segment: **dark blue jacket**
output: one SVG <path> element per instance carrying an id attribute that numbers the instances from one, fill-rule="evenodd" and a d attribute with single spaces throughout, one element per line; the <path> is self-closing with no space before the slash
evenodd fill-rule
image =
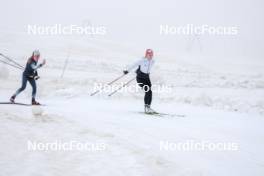
<path id="1" fill-rule="evenodd" d="M 27 63 L 24 71 L 23 74 L 28 77 L 32 77 L 37 75 L 37 69 L 41 67 L 43 65 L 41 64 L 38 65 L 36 61 L 31 58 L 30 57 Z"/>

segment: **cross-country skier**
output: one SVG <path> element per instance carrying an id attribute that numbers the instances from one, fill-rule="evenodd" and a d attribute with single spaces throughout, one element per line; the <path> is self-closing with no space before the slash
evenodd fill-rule
<path id="1" fill-rule="evenodd" d="M 152 86 L 150 78 L 150 72 L 153 65 L 155 61 L 153 59 L 153 50 L 151 49 L 147 49 L 145 53 L 145 57 L 142 58 L 136 62 L 127 69 L 123 71 L 125 75 L 126 74 L 127 74 L 132 70 L 137 67 L 136 74 L 137 74 L 136 79 L 139 86 L 144 90 L 145 94 L 144 98 L 145 108 L 145 113 L 154 113 L 155 111 L 151 109 L 152 96 L 152 92 L 151 87 Z"/>
<path id="2" fill-rule="evenodd" d="M 37 89 L 36 81 L 35 80 L 39 79 L 38 72 L 37 74 L 37 69 L 45 65 L 46 63 L 45 59 L 41 64 L 38 64 L 38 61 L 40 57 L 40 53 L 38 50 L 34 50 L 36 51 L 33 51 L 32 55 L 28 60 L 24 71 L 22 77 L 22 85 L 15 93 L 10 99 L 10 102 L 15 103 L 15 99 L 17 95 L 21 93 L 26 87 L 28 81 L 31 84 L 32 88 L 32 105 L 40 105 L 40 103 L 35 100 Z"/>

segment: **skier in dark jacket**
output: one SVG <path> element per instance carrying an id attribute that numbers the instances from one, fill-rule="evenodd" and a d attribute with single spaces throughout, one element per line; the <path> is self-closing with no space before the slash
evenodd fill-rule
<path id="1" fill-rule="evenodd" d="M 35 80 L 39 79 L 38 72 L 37 74 L 37 69 L 45 65 L 46 63 L 45 59 L 41 64 L 38 64 L 38 61 L 40 57 L 40 53 L 38 50 L 34 50 L 36 51 L 33 51 L 32 55 L 28 60 L 24 71 L 22 77 L 22 85 L 15 93 L 10 99 L 10 102 L 15 103 L 15 99 L 18 94 L 19 94 L 25 89 L 28 81 L 31 84 L 32 88 L 32 105 L 40 105 L 40 103 L 35 100 L 36 95 L 37 91 L 37 87 L 36 82 Z"/>
<path id="2" fill-rule="evenodd" d="M 139 86 L 142 87 L 145 93 L 144 100 L 145 106 L 145 113 L 154 113 L 155 111 L 151 109 L 152 96 L 152 92 L 151 87 L 152 86 L 151 81 L 149 75 L 150 75 L 150 71 L 155 62 L 153 59 L 153 50 L 151 49 L 147 49 L 145 55 L 146 56 L 142 58 L 135 63 L 126 70 L 122 71 L 125 73 L 123 74 L 127 74 L 132 70 L 137 67 L 136 74 L 137 74 L 136 79 Z"/>

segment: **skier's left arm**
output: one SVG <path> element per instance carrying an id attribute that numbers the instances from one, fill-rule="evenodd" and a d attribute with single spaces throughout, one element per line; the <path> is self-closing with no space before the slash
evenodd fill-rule
<path id="1" fill-rule="evenodd" d="M 154 66 L 156 61 L 156 60 L 153 59 L 152 62 L 152 66 Z"/>
<path id="2" fill-rule="evenodd" d="M 150 70 L 154 70 L 156 67 L 156 63 L 155 65 L 156 61 L 156 59 L 155 61 L 153 58 L 151 67 L 153 68 L 153 67 L 155 68 Z"/>

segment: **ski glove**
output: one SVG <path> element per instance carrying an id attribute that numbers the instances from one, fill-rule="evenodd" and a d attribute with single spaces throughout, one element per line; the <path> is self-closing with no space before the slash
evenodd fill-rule
<path id="1" fill-rule="evenodd" d="M 38 76 L 34 76 L 34 79 L 37 80 L 41 77 Z"/>
<path id="2" fill-rule="evenodd" d="M 123 71 L 124 74 L 128 74 L 129 72 L 126 70 Z"/>

